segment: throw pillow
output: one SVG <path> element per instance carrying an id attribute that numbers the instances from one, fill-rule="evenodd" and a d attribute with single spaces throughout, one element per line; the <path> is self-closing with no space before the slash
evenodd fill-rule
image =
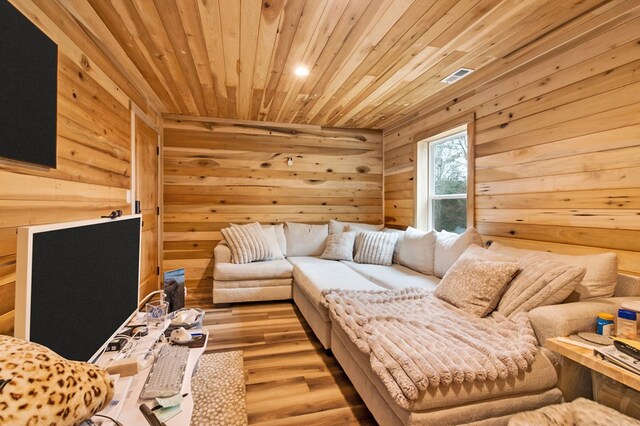
<path id="1" fill-rule="evenodd" d="M 392 263 L 394 249 L 398 236 L 394 233 L 389 233 L 373 231 L 365 231 L 357 234 L 356 243 L 356 254 L 354 258 L 355 262 L 360 263 L 383 265 L 390 266 Z"/>
<path id="2" fill-rule="evenodd" d="M 344 233 L 330 234 L 327 239 L 326 247 L 321 256 L 324 259 L 353 261 L 353 250 L 356 234 L 355 232 L 342 232 Z"/>
<path id="3" fill-rule="evenodd" d="M 435 291 L 435 295 L 439 298 L 477 317 L 484 317 L 494 310 L 508 284 L 519 270 L 518 262 L 499 262 L 469 258 L 460 258 L 447 272 Z"/>
<path id="4" fill-rule="evenodd" d="M 274 242 L 270 241 L 259 224 L 259 222 L 242 225 L 233 225 L 227 228 L 222 229 L 221 232 L 231 251 L 232 255 L 232 263 L 237 264 L 242 264 L 249 263 L 254 261 L 270 259 L 273 255 L 271 248 Z"/>
<path id="5" fill-rule="evenodd" d="M 324 251 L 328 234 L 328 224 L 315 225 L 287 222 L 285 228 L 285 232 L 287 244 L 287 256 L 320 256 Z"/>
<path id="6" fill-rule="evenodd" d="M 585 268 L 566 264 L 554 260 L 543 254 L 531 253 L 518 260 L 522 271 L 512 281 L 500 302 L 497 310 L 504 315 L 509 317 L 521 311 L 528 312 L 536 307 L 560 303 L 566 299 L 578 285 L 586 272 Z"/>
<path id="7" fill-rule="evenodd" d="M 402 245 L 402 242 L 404 238 L 405 232 L 397 229 L 385 228 L 383 228 L 383 232 L 394 233 L 396 233 L 398 236 L 397 242 L 396 242 L 394 250 L 393 258 L 392 262 L 396 264 L 399 264 L 399 252 Z"/>
<path id="8" fill-rule="evenodd" d="M 398 263 L 409 268 L 426 275 L 434 275 L 434 268 L 435 248 L 437 235 L 435 231 L 425 232 L 412 227 L 408 227 L 404 234 L 403 240 L 398 252 Z"/>
<path id="9" fill-rule="evenodd" d="M 460 256 L 470 245 L 475 244 L 481 246 L 483 245 L 482 238 L 475 228 L 471 227 L 460 235 L 446 231 L 438 232 L 435 249 L 434 268 L 434 275 L 439 278 L 443 277 Z"/>
<path id="10" fill-rule="evenodd" d="M 284 255 L 280 247 L 280 246 L 275 229 L 272 225 L 271 227 L 262 227 L 263 232 L 266 238 L 269 245 L 269 248 L 272 254 L 269 258 L 264 260 L 279 260 L 284 259 Z"/>
<path id="11" fill-rule="evenodd" d="M 68 360 L 60 356 L 48 348 L 35 343 L 7 336 L 0 335 L 0 372 L 2 372 L 0 398 L 0 423 L 7 425 L 71 425 L 80 424 L 108 405 L 114 395 L 114 382 L 105 370 L 93 364 Z"/>
<path id="12" fill-rule="evenodd" d="M 614 295 L 617 284 L 618 276 L 617 254 L 611 252 L 591 255 L 569 255 L 553 253 L 544 251 L 520 249 L 505 246 L 497 242 L 493 242 L 489 249 L 490 250 L 508 254 L 520 258 L 527 254 L 534 253 L 543 254 L 556 261 L 569 264 L 575 266 L 584 267 L 586 271 L 583 279 L 565 301 L 570 302 L 586 300 L 597 297 L 610 297 Z"/>

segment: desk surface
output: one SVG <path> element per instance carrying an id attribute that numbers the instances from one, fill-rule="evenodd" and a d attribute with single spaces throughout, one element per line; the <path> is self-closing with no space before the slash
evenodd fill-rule
<path id="1" fill-rule="evenodd" d="M 546 340 L 544 346 L 550 350 L 555 352 L 604 375 L 636 390 L 640 391 L 640 376 L 604 360 L 595 357 L 592 349 L 583 348 L 551 338 Z"/>
<path id="2" fill-rule="evenodd" d="M 148 425 L 139 409 L 140 403 L 146 403 L 151 406 L 155 405 L 155 400 L 149 400 L 143 401 L 139 399 L 142 388 L 150 371 L 150 361 L 135 375 L 128 378 L 123 378 L 127 383 L 126 397 L 123 398 L 122 405 L 118 411 L 117 419 L 124 425 Z M 193 410 L 193 399 L 191 393 L 191 378 L 198 361 L 206 348 L 206 340 L 203 347 L 190 350 L 189 357 L 185 371 L 182 389 L 180 393 L 184 394 L 188 394 L 184 399 L 181 405 L 183 411 L 165 423 L 168 426 L 189 425 Z M 139 343 L 134 352 L 134 356 L 144 358 L 148 348 L 151 348 L 168 324 L 168 321 L 162 329 L 150 330 L 148 335 L 140 339 Z M 191 330 L 195 332 L 202 332 L 202 330 Z M 106 358 L 109 354 L 105 354 L 102 358 Z M 114 424 L 111 422 L 106 422 L 103 424 Z"/>

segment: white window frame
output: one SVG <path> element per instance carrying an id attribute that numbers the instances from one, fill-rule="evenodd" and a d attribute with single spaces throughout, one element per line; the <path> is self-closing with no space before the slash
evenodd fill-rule
<path id="1" fill-rule="evenodd" d="M 435 180 L 433 176 L 433 169 L 431 166 L 431 161 L 434 155 L 433 152 L 435 146 L 440 143 L 444 143 L 463 134 L 466 134 L 467 144 L 467 166 L 469 163 L 469 158 L 470 154 L 469 145 L 469 132 L 466 124 L 441 133 L 418 142 L 416 177 L 416 228 L 428 231 L 433 230 L 433 200 L 452 199 L 466 199 L 468 208 L 469 173 L 467 173 L 467 192 L 458 194 L 435 195 Z"/>

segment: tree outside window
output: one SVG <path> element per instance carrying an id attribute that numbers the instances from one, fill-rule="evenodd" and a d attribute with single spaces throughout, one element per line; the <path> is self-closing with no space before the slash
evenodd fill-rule
<path id="1" fill-rule="evenodd" d="M 460 233 L 466 229 L 467 214 L 466 209 L 467 179 L 467 136 L 465 131 L 439 140 L 433 141 L 429 143 L 429 208 L 430 228 L 439 231 L 443 230 Z"/>
<path id="2" fill-rule="evenodd" d="M 440 231 L 445 230 L 450 232 L 463 233 L 467 226 L 467 158 L 468 150 L 466 129 L 459 128 L 426 140 L 420 143 L 418 158 L 418 198 L 417 202 L 418 226 L 424 229 Z"/>

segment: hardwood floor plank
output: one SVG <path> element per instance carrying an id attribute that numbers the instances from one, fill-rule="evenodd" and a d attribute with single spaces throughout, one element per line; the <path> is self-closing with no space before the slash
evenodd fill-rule
<path id="1" fill-rule="evenodd" d="M 195 294 L 190 294 L 191 306 L 208 310 L 202 326 L 210 332 L 206 353 L 234 350 L 242 350 L 243 354 L 248 419 L 250 425 L 373 425 L 377 424 L 334 357 L 327 354 L 292 301 L 236 304 L 221 308 L 213 308 L 209 293 L 203 293 L 200 298 Z"/>

